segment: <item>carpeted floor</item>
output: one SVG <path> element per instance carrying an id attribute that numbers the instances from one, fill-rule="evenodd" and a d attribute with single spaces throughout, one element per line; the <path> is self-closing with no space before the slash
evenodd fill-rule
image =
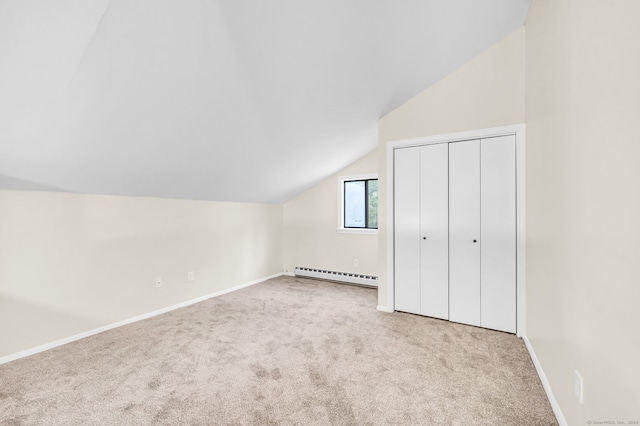
<path id="1" fill-rule="evenodd" d="M 522 340 L 508 334 L 402 313 L 387 314 L 376 311 L 376 290 L 292 277 L 281 277 L 233 293 L 87 338 L 49 351 L 0 366 L 0 425 L 242 425 L 311 424 L 486 425 L 557 425 L 553 413 Z"/>

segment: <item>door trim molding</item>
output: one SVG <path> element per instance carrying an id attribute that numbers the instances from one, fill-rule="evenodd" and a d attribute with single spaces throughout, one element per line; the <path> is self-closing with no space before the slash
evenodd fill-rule
<path id="1" fill-rule="evenodd" d="M 525 124 L 506 126 L 415 138 L 391 141 L 387 142 L 387 177 L 386 182 L 387 198 L 386 202 L 387 212 L 387 274 L 386 278 L 387 288 L 387 306 L 389 311 L 395 310 L 394 253 L 394 153 L 395 149 L 434 144 L 445 143 L 510 135 L 515 135 L 516 141 L 516 190 L 517 194 L 516 203 L 517 226 L 516 257 L 516 336 L 521 337 L 526 335 L 526 270 L 525 183 Z"/>

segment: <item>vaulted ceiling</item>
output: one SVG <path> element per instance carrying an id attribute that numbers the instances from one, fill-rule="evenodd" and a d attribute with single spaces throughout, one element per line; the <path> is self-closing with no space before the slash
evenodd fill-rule
<path id="1" fill-rule="evenodd" d="M 377 120 L 524 24 L 530 0 L 39 0 L 0 0 L 0 189 L 50 190 L 86 193 L 235 201 L 283 202 L 373 150 L 377 143 Z"/>

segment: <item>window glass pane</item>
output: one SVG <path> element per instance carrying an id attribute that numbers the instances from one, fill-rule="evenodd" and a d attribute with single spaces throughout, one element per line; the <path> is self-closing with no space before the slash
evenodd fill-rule
<path id="1" fill-rule="evenodd" d="M 344 226 L 347 227 L 363 228 L 366 226 L 365 219 L 365 181 L 346 181 L 344 184 Z"/>
<path id="2" fill-rule="evenodd" d="M 369 180 L 368 183 L 368 228 L 378 228 L 378 180 Z"/>

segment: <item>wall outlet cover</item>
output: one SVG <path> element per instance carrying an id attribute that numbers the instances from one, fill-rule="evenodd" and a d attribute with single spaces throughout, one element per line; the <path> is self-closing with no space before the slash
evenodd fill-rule
<path id="1" fill-rule="evenodd" d="M 579 404 L 583 404 L 584 394 L 584 384 L 583 379 L 579 372 L 576 369 L 574 372 L 575 376 L 574 381 L 574 394 Z"/>

